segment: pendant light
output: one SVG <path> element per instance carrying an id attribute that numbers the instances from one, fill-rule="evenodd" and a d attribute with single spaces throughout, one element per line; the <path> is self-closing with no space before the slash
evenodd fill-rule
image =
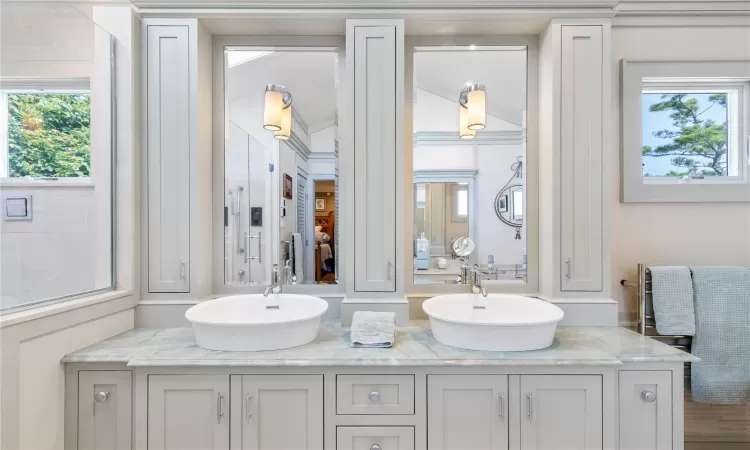
<path id="1" fill-rule="evenodd" d="M 284 86 L 271 84 L 266 86 L 265 90 L 263 127 L 268 130 L 275 131 L 281 130 L 282 126 L 282 121 L 283 111 L 289 108 L 292 102 L 292 95 Z"/>
<path id="2" fill-rule="evenodd" d="M 274 138 L 281 140 L 289 140 L 291 134 L 292 112 L 292 107 L 288 106 L 282 110 L 281 114 L 280 129 L 274 132 Z"/>
<path id="3" fill-rule="evenodd" d="M 479 130 L 485 128 L 486 124 L 486 90 L 484 84 L 470 84 L 462 90 L 459 99 L 460 105 L 467 110 L 467 128 L 470 130 Z"/>
<path id="4" fill-rule="evenodd" d="M 459 120 L 460 139 L 468 140 L 476 138 L 476 130 L 472 130 L 468 128 L 468 110 L 466 106 L 462 105 L 459 106 L 460 112 L 460 122 Z"/>

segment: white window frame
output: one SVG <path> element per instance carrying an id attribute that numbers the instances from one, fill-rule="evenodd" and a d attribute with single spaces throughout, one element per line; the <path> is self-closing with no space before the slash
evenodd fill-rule
<path id="1" fill-rule="evenodd" d="M 750 184 L 748 126 L 750 102 L 750 61 L 709 61 L 691 62 L 633 61 L 621 60 L 622 83 L 621 96 L 622 117 L 621 140 L 621 202 L 750 202 Z M 735 171 L 727 176 L 696 178 L 664 177 L 643 177 L 643 162 L 642 95 L 649 93 L 715 93 L 728 92 L 728 163 L 733 159 L 738 160 Z M 733 168 L 728 164 L 728 171 Z"/>
<path id="2" fill-rule="evenodd" d="M 34 80 L 19 80 L 3 78 L 0 82 L 0 135 L 0 183 L 16 185 L 23 182 L 39 183 L 91 183 L 91 177 L 60 177 L 52 178 L 30 177 L 9 177 L 8 148 L 8 94 L 91 94 L 89 78 L 52 79 Z"/>

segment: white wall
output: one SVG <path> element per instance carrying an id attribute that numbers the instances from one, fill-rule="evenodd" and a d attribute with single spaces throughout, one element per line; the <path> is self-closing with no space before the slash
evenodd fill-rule
<path id="1" fill-rule="evenodd" d="M 315 132 L 311 133 L 310 138 L 310 150 L 313 152 L 334 152 L 336 144 L 336 126 L 334 125 Z"/>
<path id="2" fill-rule="evenodd" d="M 717 264 L 750 266 L 750 203 L 619 204 L 620 188 L 619 165 L 612 169 L 609 181 L 614 184 L 612 216 L 612 265 L 613 269 L 612 286 L 613 297 L 620 303 L 621 319 L 633 318 L 636 312 L 635 292 L 619 285 L 621 279 L 636 280 L 636 266 L 639 262 L 654 265 L 676 264 L 681 265 Z M 620 146 L 619 125 L 619 61 L 624 58 L 635 60 L 692 61 L 719 60 L 750 60 L 750 27 L 678 27 L 662 28 L 642 27 L 612 28 L 612 71 L 614 78 L 612 85 L 614 129 L 612 145 L 613 159 L 617 165 Z"/>

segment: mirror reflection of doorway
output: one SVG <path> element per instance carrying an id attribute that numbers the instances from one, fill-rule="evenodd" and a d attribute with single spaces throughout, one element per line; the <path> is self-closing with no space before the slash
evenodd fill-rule
<path id="1" fill-rule="evenodd" d="M 336 184 L 335 180 L 313 180 L 314 196 L 313 201 L 314 219 L 313 224 L 314 259 L 315 263 L 314 267 L 315 281 L 322 284 L 336 284 L 337 279 L 335 258 L 336 246 Z"/>

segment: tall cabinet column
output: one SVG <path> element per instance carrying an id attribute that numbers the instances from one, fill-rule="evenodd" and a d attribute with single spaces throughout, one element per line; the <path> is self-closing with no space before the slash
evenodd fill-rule
<path id="1" fill-rule="evenodd" d="M 188 293 L 198 299 L 211 293 L 211 241 L 206 237 L 211 235 L 211 112 L 212 94 L 211 37 L 195 19 L 144 19 L 142 23 L 142 51 L 144 56 L 143 89 L 143 102 L 145 114 L 143 119 L 144 153 L 143 164 L 142 227 L 148 238 L 142 240 L 142 293 L 145 298 Z"/>
<path id="2" fill-rule="evenodd" d="M 351 224 L 346 234 L 347 265 L 345 274 L 347 295 L 341 317 L 345 323 L 355 304 L 374 303 L 397 305 L 408 314 L 408 307 L 403 294 L 403 226 L 404 222 L 403 199 L 403 164 L 404 20 L 347 20 L 347 73 L 342 116 L 350 122 L 341 128 L 349 134 L 341 151 L 342 175 L 345 197 L 347 223 Z"/>
<path id="3" fill-rule="evenodd" d="M 610 223 L 611 181 L 603 179 L 603 174 L 611 172 L 613 149 L 609 142 L 611 124 L 610 89 L 611 68 L 609 19 L 554 20 L 541 37 L 540 78 L 540 253 L 540 291 L 550 297 L 611 299 L 610 272 Z"/>

